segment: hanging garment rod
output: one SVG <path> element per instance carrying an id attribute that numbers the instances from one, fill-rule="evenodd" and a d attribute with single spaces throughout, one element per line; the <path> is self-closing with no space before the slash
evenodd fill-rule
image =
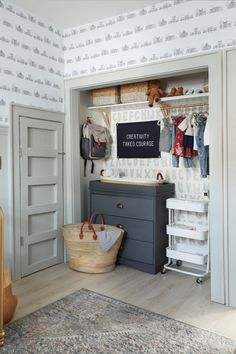
<path id="1" fill-rule="evenodd" d="M 187 108 L 200 107 L 206 107 L 208 106 L 208 102 L 200 102 L 190 103 L 175 105 L 169 105 L 165 103 L 161 103 L 161 102 L 159 103 L 160 109 L 164 117 L 166 118 L 168 117 L 168 113 L 170 110 L 177 109 Z"/>
<path id="2" fill-rule="evenodd" d="M 164 103 L 160 103 L 160 109 L 166 109 L 170 110 L 171 109 L 184 108 L 199 107 L 204 106 L 208 106 L 208 102 L 197 102 L 195 103 L 182 104 L 176 105 L 169 105 Z"/>

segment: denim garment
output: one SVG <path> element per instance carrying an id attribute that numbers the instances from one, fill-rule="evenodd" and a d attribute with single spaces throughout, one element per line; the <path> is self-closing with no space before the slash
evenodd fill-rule
<path id="1" fill-rule="evenodd" d="M 192 168 L 193 166 L 193 159 L 191 158 L 184 158 L 184 167 L 187 168 Z"/>
<path id="2" fill-rule="evenodd" d="M 175 167 L 179 167 L 179 157 L 174 155 L 172 155 L 172 166 Z M 172 127 L 172 133 L 171 140 L 172 150 L 174 145 L 175 140 L 176 128 L 174 124 Z"/>
<path id="3" fill-rule="evenodd" d="M 184 167 L 187 168 L 192 168 L 193 166 L 193 159 L 191 158 L 183 158 L 184 163 Z M 172 155 L 172 166 L 178 168 L 179 166 L 179 156 Z"/>
<path id="4" fill-rule="evenodd" d="M 197 127 L 196 138 L 196 142 L 198 150 L 200 166 L 201 174 L 202 177 L 207 177 L 209 174 L 209 146 L 204 146 L 204 136 L 205 124 L 202 124 Z"/>
<path id="5" fill-rule="evenodd" d="M 179 166 L 179 156 L 172 155 L 172 166 L 178 168 Z"/>

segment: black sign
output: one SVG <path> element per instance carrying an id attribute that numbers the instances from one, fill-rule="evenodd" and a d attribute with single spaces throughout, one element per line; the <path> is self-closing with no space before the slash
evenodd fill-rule
<path id="1" fill-rule="evenodd" d="M 156 158 L 160 157 L 159 147 L 160 127 L 157 121 L 149 121 L 145 122 L 123 123 L 117 124 L 117 158 Z"/>

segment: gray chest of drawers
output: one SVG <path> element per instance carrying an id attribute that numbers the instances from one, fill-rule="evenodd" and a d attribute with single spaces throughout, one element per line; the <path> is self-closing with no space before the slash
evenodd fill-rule
<path id="1" fill-rule="evenodd" d="M 166 199 L 174 196 L 175 186 L 170 183 L 156 187 L 128 185 L 123 184 L 103 183 L 99 181 L 90 181 L 90 212 L 100 212 L 104 214 L 106 223 L 112 225 L 124 228 L 125 232 L 124 239 L 118 257 L 118 263 L 130 266 L 149 273 L 156 274 L 166 262 L 166 253 L 165 249 L 168 243 L 168 239 L 166 235 L 166 225 L 168 222 L 168 212 L 166 208 Z"/>

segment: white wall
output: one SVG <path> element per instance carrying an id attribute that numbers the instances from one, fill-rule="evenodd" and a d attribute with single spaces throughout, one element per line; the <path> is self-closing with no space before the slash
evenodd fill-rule
<path id="1" fill-rule="evenodd" d="M 118 16 L 112 17 L 82 26 L 64 30 L 65 76 L 68 78 L 127 67 L 143 65 L 169 58 L 178 57 L 236 45 L 236 1 L 217 1 L 171 0 Z"/>
<path id="2" fill-rule="evenodd" d="M 9 115 L 9 103 L 13 101 L 17 103 L 52 109 L 56 111 L 62 111 L 64 107 L 63 78 L 64 67 L 63 60 L 62 44 L 63 40 L 61 31 L 53 25 L 48 23 L 24 10 L 14 6 L 8 1 L 4 0 L 0 0 L 0 125 L 8 125 Z"/>
<path id="3" fill-rule="evenodd" d="M 0 171 L 0 206 L 4 208 L 5 218 L 5 262 L 10 265 L 12 254 L 12 247 L 11 236 L 9 230 L 9 223 L 11 215 L 9 208 L 9 193 L 10 183 L 8 146 L 9 142 L 7 131 L 1 127 L 8 126 L 10 116 L 10 103 L 14 102 L 19 104 L 30 105 L 57 111 L 64 111 L 64 83 L 63 79 L 64 69 L 63 54 L 62 47 L 63 39 L 61 31 L 53 25 L 29 13 L 29 12 L 12 5 L 10 1 L 0 0 L 0 131 L 0 155 L 2 158 L 2 168 Z"/>

